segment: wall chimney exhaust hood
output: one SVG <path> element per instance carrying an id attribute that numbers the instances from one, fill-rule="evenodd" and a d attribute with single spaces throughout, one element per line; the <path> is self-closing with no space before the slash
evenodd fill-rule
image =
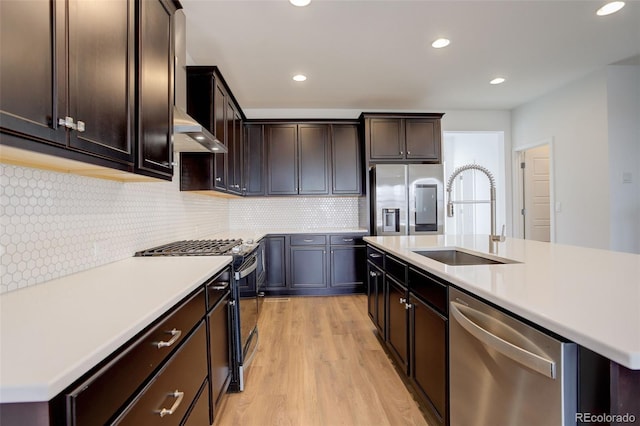
<path id="1" fill-rule="evenodd" d="M 228 153 L 227 148 L 214 136 L 194 119 L 181 109 L 174 106 L 173 116 L 174 114 L 174 151 L 179 152 L 199 152 L 222 153 Z"/>

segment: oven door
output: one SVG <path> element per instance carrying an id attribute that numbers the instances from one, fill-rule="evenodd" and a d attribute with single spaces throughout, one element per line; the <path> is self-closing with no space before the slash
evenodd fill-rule
<path id="1" fill-rule="evenodd" d="M 243 370 L 250 362 L 257 348 L 258 333 L 257 330 L 258 306 L 258 298 L 257 275 L 256 270 L 258 263 L 255 253 L 247 257 L 240 267 L 234 273 L 235 282 L 238 293 L 238 309 L 237 313 L 238 333 L 238 373 L 238 386 L 241 392 L 244 388 L 244 383 Z"/>

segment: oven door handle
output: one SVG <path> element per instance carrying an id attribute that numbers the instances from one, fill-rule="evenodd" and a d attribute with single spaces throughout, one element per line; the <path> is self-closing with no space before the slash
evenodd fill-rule
<path id="1" fill-rule="evenodd" d="M 257 257 L 253 256 L 251 263 L 249 266 L 240 270 L 235 272 L 234 276 L 236 280 L 238 280 L 244 278 L 254 272 L 257 268 Z"/>

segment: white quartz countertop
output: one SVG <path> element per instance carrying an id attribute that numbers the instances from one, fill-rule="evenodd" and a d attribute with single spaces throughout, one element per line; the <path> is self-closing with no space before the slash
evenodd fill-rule
<path id="1" fill-rule="evenodd" d="M 231 262 L 231 256 L 180 257 L 134 257 L 71 275 L 39 285 L 0 295 L 0 403 L 47 401 L 54 397 L 207 280 Z"/>
<path id="2" fill-rule="evenodd" d="M 640 255 L 555 244 L 509 238 L 498 245 L 496 256 L 522 262 L 509 264 L 468 266 L 450 266 L 412 252 L 419 249 L 448 248 L 456 247 L 490 257 L 488 236 L 441 236 L 364 237 L 366 241 L 403 260 L 448 281 L 453 284 L 608 358 L 630 369 L 640 370 Z"/>

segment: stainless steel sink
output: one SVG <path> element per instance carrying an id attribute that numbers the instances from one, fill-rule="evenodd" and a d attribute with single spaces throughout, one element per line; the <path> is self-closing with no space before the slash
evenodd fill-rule
<path id="1" fill-rule="evenodd" d="M 419 250 L 413 252 L 415 253 L 424 256 L 445 264 L 454 266 L 471 265 L 484 265 L 499 264 L 516 263 L 518 262 L 507 260 L 497 260 L 493 259 L 470 254 L 468 253 L 453 249 L 444 249 L 440 250 L 425 250 L 421 251 Z"/>

